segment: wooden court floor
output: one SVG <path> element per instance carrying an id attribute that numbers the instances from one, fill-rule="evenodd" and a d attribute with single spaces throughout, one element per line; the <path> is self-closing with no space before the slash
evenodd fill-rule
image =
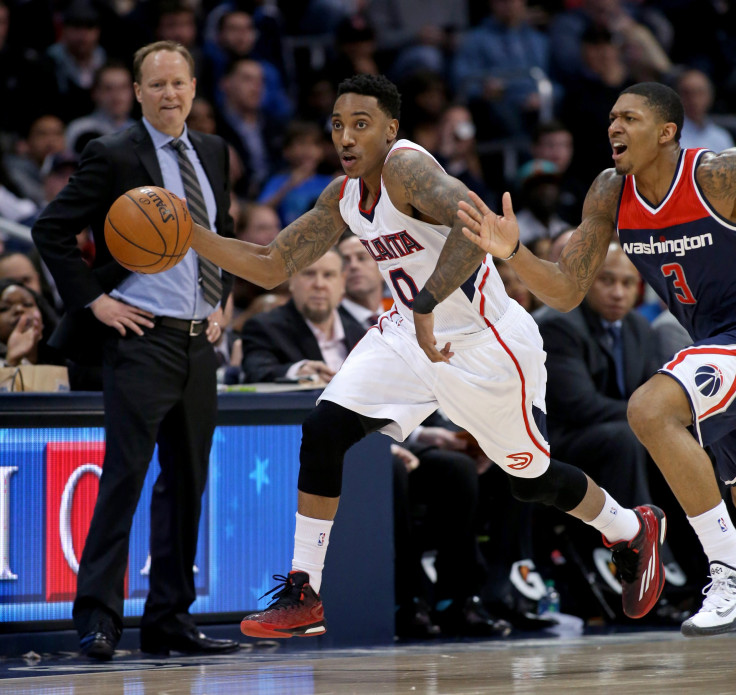
<path id="1" fill-rule="evenodd" d="M 462 642 L 412 645 L 360 650 L 261 650 L 244 648 L 240 654 L 206 658 L 141 659 L 138 652 L 119 655 L 109 664 L 93 664 L 74 657 L 45 668 L 43 660 L 4 669 L 10 677 L 0 680 L 0 694 L 27 695 L 373 695 L 440 695 L 581 693 L 623 695 L 695 694 L 720 695 L 736 693 L 736 635 L 687 640 L 674 630 L 585 637 Z"/>

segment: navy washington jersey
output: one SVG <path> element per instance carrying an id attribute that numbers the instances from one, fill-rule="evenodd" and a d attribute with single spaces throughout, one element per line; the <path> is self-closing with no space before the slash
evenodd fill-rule
<path id="1" fill-rule="evenodd" d="M 638 193 L 634 176 L 625 176 L 617 214 L 617 229 L 623 249 L 648 283 L 666 303 L 670 310 L 696 342 L 736 328 L 736 274 L 733 267 L 736 254 L 736 226 L 718 214 L 709 204 L 694 176 L 704 149 L 688 149 L 681 152 L 673 181 L 666 197 L 655 207 Z"/>

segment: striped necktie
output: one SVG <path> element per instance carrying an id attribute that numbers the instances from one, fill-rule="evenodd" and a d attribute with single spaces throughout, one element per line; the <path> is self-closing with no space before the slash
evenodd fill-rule
<path id="1" fill-rule="evenodd" d="M 187 146 L 181 139 L 173 139 L 170 144 L 176 152 L 183 183 L 186 200 L 193 221 L 208 229 L 210 225 L 203 194 L 193 166 L 186 153 Z M 215 307 L 222 296 L 222 282 L 218 267 L 206 258 L 198 255 L 199 279 L 206 302 Z"/>

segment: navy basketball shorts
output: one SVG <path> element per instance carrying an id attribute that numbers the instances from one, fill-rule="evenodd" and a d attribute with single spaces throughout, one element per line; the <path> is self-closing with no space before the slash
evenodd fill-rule
<path id="1" fill-rule="evenodd" d="M 722 480 L 729 485 L 736 483 L 736 379 L 736 330 L 699 341 L 675 354 L 672 359 L 658 371 L 673 378 L 681 385 L 689 400 L 693 417 L 693 433 L 703 447 L 708 446 L 715 455 L 718 473 Z"/>

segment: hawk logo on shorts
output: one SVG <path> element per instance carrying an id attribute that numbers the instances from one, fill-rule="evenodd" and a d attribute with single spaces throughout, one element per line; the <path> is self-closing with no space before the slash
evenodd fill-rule
<path id="1" fill-rule="evenodd" d="M 506 464 L 510 468 L 517 470 L 522 470 L 529 466 L 533 459 L 533 455 L 527 451 L 509 455 L 505 458 L 510 459 L 515 462 Z"/>
<path id="2" fill-rule="evenodd" d="M 722 372 L 718 366 L 711 364 L 706 364 L 699 367 L 696 371 L 694 377 L 695 383 L 699 391 L 706 397 L 711 397 L 717 394 L 723 382 L 723 376 Z"/>

